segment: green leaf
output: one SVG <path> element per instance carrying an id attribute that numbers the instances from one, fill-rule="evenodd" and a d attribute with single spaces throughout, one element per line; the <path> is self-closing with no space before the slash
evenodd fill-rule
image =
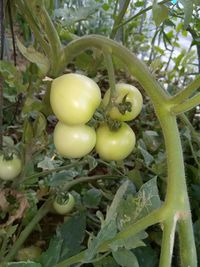
<path id="1" fill-rule="evenodd" d="M 108 256 L 106 257 L 105 257 L 101 260 L 97 261 L 99 262 L 94 262 L 93 265 L 95 267 L 119 267 L 119 266 L 113 258 L 114 257 Z"/>
<path id="2" fill-rule="evenodd" d="M 112 254 L 117 263 L 121 266 L 126 267 L 139 267 L 139 265 L 136 257 L 133 253 L 133 252 L 130 251 L 125 249 L 119 249 L 118 251 L 114 252 L 112 252 Z"/>
<path id="3" fill-rule="evenodd" d="M 111 247 L 112 251 L 116 251 L 120 248 L 126 248 L 127 250 L 134 249 L 138 247 L 145 246 L 145 243 L 141 240 L 148 237 L 147 233 L 144 231 L 142 231 L 133 236 L 129 236 L 128 238 L 125 238 L 113 241 L 110 245 L 110 249 Z"/>
<path id="4" fill-rule="evenodd" d="M 139 247 L 135 249 L 134 248 L 134 253 L 136 256 L 138 260 L 139 264 L 139 266 L 146 267 L 157 267 L 159 265 L 158 262 L 158 256 L 155 249 L 153 249 L 150 247 Z"/>
<path id="5" fill-rule="evenodd" d="M 100 190 L 99 190 L 95 188 L 91 188 L 93 189 L 89 189 L 84 195 L 83 200 L 84 205 L 90 208 L 94 208 L 98 206 L 101 200 L 102 195 Z"/>
<path id="6" fill-rule="evenodd" d="M 26 48 L 19 40 L 18 38 L 17 41 L 17 45 L 19 49 L 23 56 L 31 62 L 36 64 L 40 70 L 43 76 L 45 76 L 48 72 L 50 65 L 50 63 L 47 57 L 43 54 L 37 51 L 36 51 L 34 47 L 30 47 Z"/>
<path id="7" fill-rule="evenodd" d="M 65 223 L 60 226 L 57 231 L 57 236 L 58 236 L 63 239 L 61 254 L 60 261 L 64 260 L 80 252 L 83 248 L 81 244 L 85 236 L 86 224 L 86 216 L 85 212 L 81 212 L 71 217 L 69 217 L 65 222 Z"/>
<path id="8" fill-rule="evenodd" d="M 136 196 L 134 196 L 130 194 L 125 199 L 121 201 L 119 210 L 117 218 L 118 228 L 121 230 L 137 221 L 147 215 L 154 210 L 160 207 L 161 206 L 161 202 L 159 197 L 157 185 L 157 180 L 158 179 L 154 178 L 143 184 Z"/>
<path id="9" fill-rule="evenodd" d="M 50 240 L 50 243 L 48 249 L 44 252 L 42 254 L 39 258 L 39 261 L 42 265 L 42 267 L 50 267 L 55 266 L 58 262 L 60 258 L 61 248 L 62 248 L 63 240 L 61 237 L 55 236 Z"/>
<path id="10" fill-rule="evenodd" d="M 184 8 L 184 28 L 188 28 L 187 27 L 191 21 L 192 17 L 193 9 L 193 4 L 194 0 L 181 0 L 179 1 L 183 4 Z"/>
<path id="11" fill-rule="evenodd" d="M 50 177 L 48 179 L 47 184 L 50 186 L 54 187 L 58 186 L 62 187 L 62 185 L 69 181 L 73 180 L 73 178 L 77 176 L 80 173 L 75 170 L 71 169 L 69 170 L 65 170 L 54 174 Z"/>
<path id="12" fill-rule="evenodd" d="M 165 5 L 159 4 L 158 4 L 155 2 L 154 2 L 152 10 L 153 14 L 153 20 L 154 20 L 157 27 L 164 21 L 168 18 L 169 9 Z"/>

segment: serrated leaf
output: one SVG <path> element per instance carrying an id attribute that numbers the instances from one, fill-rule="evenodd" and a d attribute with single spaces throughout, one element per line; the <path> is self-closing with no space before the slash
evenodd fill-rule
<path id="1" fill-rule="evenodd" d="M 97 188 L 92 188 L 85 192 L 83 199 L 84 205 L 90 208 L 94 208 L 98 206 L 101 200 L 102 195 L 100 190 L 96 189 Z"/>
<path id="2" fill-rule="evenodd" d="M 83 248 L 81 244 L 85 236 L 86 224 L 86 216 L 85 212 L 81 212 L 69 218 L 58 228 L 57 232 L 57 236 L 58 236 L 63 239 L 62 248 L 60 257 L 60 261 L 62 261 L 76 254 L 82 250 Z"/>
<path id="3" fill-rule="evenodd" d="M 137 221 L 138 220 L 147 215 L 154 210 L 160 207 L 161 205 L 160 197 L 159 197 L 157 185 L 157 180 L 158 179 L 154 178 L 142 185 L 136 196 L 128 195 L 127 198 L 122 201 L 121 202 L 119 210 L 117 219 L 118 227 L 121 230 Z"/>
<path id="4" fill-rule="evenodd" d="M 128 238 L 119 239 L 114 241 L 110 244 L 110 249 L 111 247 L 112 251 L 116 251 L 120 248 L 126 248 L 127 250 L 134 249 L 138 247 L 145 246 L 145 243 L 141 240 L 148 237 L 147 233 L 144 231 L 142 231 L 133 236 L 129 236 Z"/>
<path id="5" fill-rule="evenodd" d="M 112 254 L 117 263 L 121 266 L 126 267 L 139 267 L 139 265 L 136 257 L 133 252 L 130 251 L 125 249 L 119 249 L 118 251 L 114 252 L 112 252 Z"/>
<path id="6" fill-rule="evenodd" d="M 164 6 L 166 5 L 158 4 L 154 2 L 152 10 L 153 14 L 153 20 L 154 20 L 157 27 L 166 19 L 168 18 L 169 11 L 168 7 Z"/>
<path id="7" fill-rule="evenodd" d="M 113 258 L 114 257 L 108 256 L 106 257 L 105 257 L 101 260 L 97 262 L 94 262 L 93 265 L 95 267 L 119 267 L 119 266 Z"/>
<path id="8" fill-rule="evenodd" d="M 50 267 L 55 266 L 58 262 L 60 258 L 61 250 L 63 242 L 63 239 L 61 237 L 55 236 L 50 240 L 50 243 L 48 249 L 44 252 L 42 254 L 39 258 L 39 261 L 42 265 L 42 267 Z"/>
<path id="9" fill-rule="evenodd" d="M 73 170 L 65 170 L 54 174 L 48 179 L 47 184 L 50 186 L 54 187 L 58 186 L 62 187 L 62 185 L 66 183 L 68 181 L 70 181 L 80 173 L 76 171 L 72 169 Z"/>
<path id="10" fill-rule="evenodd" d="M 42 74 L 43 75 L 45 76 L 48 72 L 50 65 L 50 63 L 47 57 L 43 54 L 37 51 L 36 51 L 34 47 L 30 47 L 26 48 L 19 40 L 18 38 L 17 40 L 17 45 L 19 49 L 23 56 L 31 62 L 36 64 L 40 70 Z"/>

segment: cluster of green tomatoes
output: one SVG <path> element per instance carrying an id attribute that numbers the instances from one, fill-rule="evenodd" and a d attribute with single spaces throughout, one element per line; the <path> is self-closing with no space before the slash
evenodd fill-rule
<path id="1" fill-rule="evenodd" d="M 88 77 L 80 74 L 71 73 L 69 74 L 65 74 L 53 80 L 51 88 L 50 101 L 52 109 L 55 115 L 59 120 L 54 130 L 53 136 L 55 148 L 60 155 L 67 158 L 79 158 L 83 157 L 95 149 L 100 158 L 107 161 L 116 160 L 116 161 L 125 159 L 132 151 L 135 146 L 135 134 L 129 125 L 124 121 L 131 121 L 140 113 L 143 103 L 143 99 L 141 94 L 137 88 L 131 85 L 122 83 L 116 84 L 115 93 L 111 100 L 110 98 L 111 90 L 108 88 L 102 100 L 101 91 L 97 83 Z M 115 122 L 119 122 L 119 126 L 117 128 L 113 129 L 106 120 L 99 122 L 98 127 L 91 127 L 89 123 L 93 117 L 95 112 L 100 106 L 104 109 L 107 117 Z M 111 102 L 110 109 L 109 106 L 110 101 Z"/>

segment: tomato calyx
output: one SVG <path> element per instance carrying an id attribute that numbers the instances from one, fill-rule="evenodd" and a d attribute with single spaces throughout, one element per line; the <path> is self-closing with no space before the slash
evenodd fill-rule
<path id="1" fill-rule="evenodd" d="M 113 106 L 116 106 L 121 114 L 123 115 L 127 112 L 131 112 L 132 110 L 132 105 L 130 101 L 127 101 L 127 98 L 128 94 L 126 94 L 123 98 L 121 103 L 116 104 L 115 102 Z"/>
<path id="2" fill-rule="evenodd" d="M 56 196 L 55 200 L 58 204 L 63 205 L 65 205 L 69 202 L 70 196 L 72 194 L 63 192 L 61 193 L 60 194 Z"/>

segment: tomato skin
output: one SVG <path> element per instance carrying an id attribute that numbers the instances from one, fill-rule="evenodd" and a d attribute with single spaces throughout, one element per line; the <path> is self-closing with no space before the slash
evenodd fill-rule
<path id="1" fill-rule="evenodd" d="M 58 122 L 54 130 L 54 144 L 58 153 L 62 156 L 68 158 L 80 158 L 86 155 L 91 152 L 95 145 L 96 141 L 96 133 L 94 129 L 93 128 L 86 125 L 67 125 L 61 122 Z"/>
<path id="2" fill-rule="evenodd" d="M 53 207 L 58 214 L 63 215 L 67 214 L 67 213 L 71 212 L 75 205 L 75 199 L 73 195 L 69 193 L 68 194 L 68 199 L 66 203 L 60 204 L 58 203 L 56 199 L 55 199 L 53 203 Z"/>
<path id="3" fill-rule="evenodd" d="M 28 261 L 36 259 L 40 256 L 42 252 L 41 248 L 31 245 L 33 246 L 22 248 L 18 251 L 18 252 L 16 256 L 16 260 L 21 261 Z"/>
<path id="4" fill-rule="evenodd" d="M 123 122 L 120 128 L 116 131 L 111 131 L 107 124 L 102 124 L 97 130 L 97 135 L 96 150 L 99 155 L 100 158 L 107 161 L 115 160 L 116 161 L 125 159 L 132 151 L 135 146 L 135 142 L 136 140 L 135 135 L 132 129 L 127 124 Z"/>
<path id="5" fill-rule="evenodd" d="M 57 118 L 61 121 L 67 124 L 74 125 L 84 124 L 88 122 L 92 117 L 95 111 L 101 102 L 101 93 L 100 89 L 96 83 L 91 79 L 83 75 L 71 73 L 72 74 L 65 74 L 55 79 L 52 83 L 50 97 L 50 101 L 52 109 Z"/>
<path id="6" fill-rule="evenodd" d="M 132 109 L 130 112 L 126 110 L 125 114 L 120 113 L 120 112 L 117 107 L 112 107 L 110 111 L 109 112 L 110 117 L 115 120 L 124 121 L 128 121 L 132 120 L 138 116 L 138 115 L 141 111 L 143 103 L 143 98 L 139 90 L 135 87 L 129 84 L 122 83 L 118 83 L 117 85 L 116 83 L 116 96 L 115 100 L 116 104 L 122 103 L 123 98 L 126 96 L 126 101 L 131 103 L 132 105 Z M 110 94 L 110 90 L 111 89 L 107 90 L 104 96 L 103 101 L 104 106 L 108 106 L 107 105 L 109 101 Z"/>
<path id="7" fill-rule="evenodd" d="M 17 177 L 20 173 L 22 169 L 22 163 L 20 159 L 14 154 L 13 153 L 13 158 L 8 160 L 5 159 L 3 155 L 0 155 L 0 179 L 7 181 L 8 180 L 12 180 Z"/>

